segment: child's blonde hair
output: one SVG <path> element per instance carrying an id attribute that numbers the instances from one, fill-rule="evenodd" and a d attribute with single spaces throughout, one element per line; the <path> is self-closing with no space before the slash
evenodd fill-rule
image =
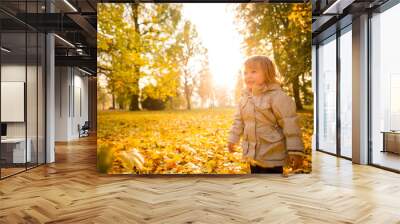
<path id="1" fill-rule="evenodd" d="M 262 70 L 263 71 L 266 84 L 270 84 L 275 83 L 280 84 L 280 83 L 277 71 L 276 71 L 274 63 L 266 56 L 259 55 L 255 55 L 247 58 L 244 63 L 244 68 L 258 68 Z"/>

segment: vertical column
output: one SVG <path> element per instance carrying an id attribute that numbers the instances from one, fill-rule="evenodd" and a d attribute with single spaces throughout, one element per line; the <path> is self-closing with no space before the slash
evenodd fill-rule
<path id="1" fill-rule="evenodd" d="M 315 151 L 316 149 L 316 142 L 317 120 L 317 115 L 318 117 L 317 110 L 317 90 L 316 86 L 317 66 L 317 57 L 316 59 L 317 53 L 317 49 L 315 45 L 312 45 L 312 82 L 313 98 L 314 100 L 313 105 L 314 103 L 313 109 L 314 107 L 313 114 L 313 123 L 314 129 L 313 127 L 312 144 L 312 150 Z"/>
<path id="2" fill-rule="evenodd" d="M 361 164 L 368 164 L 368 88 L 368 17 L 367 13 L 353 19 L 352 30 L 353 28 L 352 41 L 352 71 L 353 75 L 352 80 L 352 93 L 353 97 L 352 106 L 352 159 L 354 163 Z"/>
<path id="3" fill-rule="evenodd" d="M 336 155 L 338 156 L 342 156 L 341 153 L 341 145 L 342 147 L 341 140 L 341 90 L 340 86 L 341 82 L 341 73 L 340 52 L 340 46 L 341 42 L 340 38 L 341 34 L 341 32 L 337 27 L 336 36 Z"/>
<path id="4" fill-rule="evenodd" d="M 55 162 L 55 146 L 54 142 L 55 128 L 55 47 L 54 34 L 48 33 L 46 36 L 46 163 L 50 163 Z M 46 1 L 46 12 L 54 12 L 54 7 L 51 3 L 51 1 Z"/>

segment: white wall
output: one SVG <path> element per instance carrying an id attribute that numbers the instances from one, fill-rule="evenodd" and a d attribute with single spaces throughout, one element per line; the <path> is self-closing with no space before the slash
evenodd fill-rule
<path id="1" fill-rule="evenodd" d="M 70 67 L 56 67 L 56 75 L 55 108 L 55 129 L 56 127 L 55 138 L 56 141 L 68 141 L 79 138 L 78 124 L 82 126 L 88 119 L 88 78 L 81 72 L 78 69 Z"/>
<path id="2" fill-rule="evenodd" d="M 1 68 L 1 81 L 16 81 L 25 82 L 25 80 L 26 68 L 24 63 L 24 65 L 12 64 L 9 65 L 2 65 Z M 25 122 L 7 122 L 7 137 L 25 137 Z M 7 108 L 1 108 L 1 110 L 7 110 Z M 28 96 L 30 95 L 29 93 Z"/>
<path id="3" fill-rule="evenodd" d="M 55 118 L 55 141 L 68 141 L 69 124 L 68 126 L 69 108 L 69 100 L 70 100 L 68 95 L 70 82 L 70 78 L 69 69 L 66 67 L 56 67 L 55 70 L 55 114 L 54 112 Z"/>
<path id="4" fill-rule="evenodd" d="M 25 138 L 25 134 L 29 140 L 32 158 L 31 162 L 36 162 L 37 158 L 39 163 L 44 163 L 44 152 L 45 148 L 44 137 L 44 127 L 45 123 L 44 116 L 44 88 L 42 68 L 34 66 L 14 63 L 15 64 L 3 64 L 1 67 L 1 82 L 22 82 L 26 83 L 26 109 L 24 105 L 21 109 L 23 114 L 26 110 L 26 121 L 18 122 L 5 122 L 7 125 L 7 138 Z M 8 113 L 14 113 L 16 112 L 6 110 L 12 110 L 12 108 L 2 107 L 1 110 Z M 7 97 L 5 94 L 2 98 Z"/>
<path id="5" fill-rule="evenodd" d="M 70 134 L 75 138 L 79 137 L 78 128 L 78 124 L 83 125 L 85 121 L 88 121 L 88 78 L 86 77 L 81 76 L 81 75 L 80 71 L 77 75 L 77 70 L 75 70 L 73 86 L 74 86 L 74 93 L 73 91 L 74 96 L 70 96 L 74 99 L 73 105 L 75 106 L 72 109 L 72 114 L 71 125 L 72 129 Z"/>

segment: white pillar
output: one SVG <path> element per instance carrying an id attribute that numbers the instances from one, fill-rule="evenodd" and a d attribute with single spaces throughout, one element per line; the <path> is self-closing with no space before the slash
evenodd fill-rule
<path id="1" fill-rule="evenodd" d="M 368 15 L 364 14 L 354 19 L 353 18 L 352 29 L 352 71 L 353 75 L 352 80 L 352 93 L 353 97 L 352 104 L 352 161 L 358 164 L 368 164 Z"/>
<path id="2" fill-rule="evenodd" d="M 53 33 L 46 34 L 46 97 L 46 163 L 51 163 L 55 162 L 55 146 L 54 142 L 55 128 L 55 42 Z M 54 12 L 54 6 L 50 1 L 46 1 L 46 12 Z"/>
<path id="3" fill-rule="evenodd" d="M 51 163 L 55 161 L 55 147 L 54 143 L 55 123 L 55 69 L 54 71 L 55 65 L 55 57 L 54 50 L 55 46 L 54 39 L 54 34 L 47 34 L 46 39 L 46 64 L 47 62 L 46 71 L 46 117 L 46 159 L 46 163 Z"/>

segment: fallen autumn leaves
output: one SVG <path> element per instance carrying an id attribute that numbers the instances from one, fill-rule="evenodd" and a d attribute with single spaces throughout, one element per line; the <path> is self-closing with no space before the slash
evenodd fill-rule
<path id="1" fill-rule="evenodd" d="M 203 109 L 188 111 L 159 111 L 121 112 L 115 111 L 99 112 L 98 123 L 98 170 L 112 174 L 203 174 L 240 174 L 249 173 L 248 163 L 241 161 L 241 149 L 236 147 L 236 152 L 230 154 L 227 149 L 226 140 L 232 121 L 234 109 Z M 304 140 L 308 155 L 304 162 L 304 172 L 311 172 L 311 153 L 312 113 L 299 113 L 301 116 Z"/>

